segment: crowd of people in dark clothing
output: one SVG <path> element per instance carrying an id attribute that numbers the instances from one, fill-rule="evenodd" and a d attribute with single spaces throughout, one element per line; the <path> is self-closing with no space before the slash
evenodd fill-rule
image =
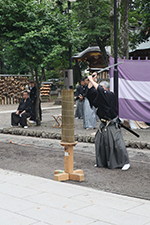
<path id="1" fill-rule="evenodd" d="M 35 84 L 33 80 L 31 80 L 30 83 L 30 91 L 26 91 L 26 89 L 23 93 L 23 97 L 19 104 L 19 105 L 16 112 L 13 112 L 11 115 L 11 126 L 15 127 L 19 125 L 24 128 L 28 128 L 27 123 L 27 118 L 31 119 L 30 120 L 30 123 L 35 123 L 36 121 L 36 103 L 37 97 L 36 92 L 36 88 Z M 42 112 L 41 111 L 41 107 L 39 103 L 39 108 L 40 120 L 42 120 L 42 115 L 41 117 Z"/>

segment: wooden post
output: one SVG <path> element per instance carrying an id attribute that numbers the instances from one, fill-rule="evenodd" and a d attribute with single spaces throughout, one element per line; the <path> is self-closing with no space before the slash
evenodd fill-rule
<path id="1" fill-rule="evenodd" d="M 4 97 L 4 103 L 6 106 L 7 103 L 7 99 L 5 95 Z"/>
<path id="2" fill-rule="evenodd" d="M 10 99 L 11 97 L 11 104 L 13 104 L 13 96 L 11 95 Z"/>
<path id="3" fill-rule="evenodd" d="M 65 145 L 64 150 L 64 160 L 65 172 L 68 173 L 72 173 L 73 171 L 73 146 L 72 145 L 67 147 Z"/>
<path id="4" fill-rule="evenodd" d="M 75 139 L 74 141 L 74 94 L 72 89 L 65 89 L 63 90 L 62 91 L 62 142 L 73 143 L 74 143 Z"/>
<path id="5" fill-rule="evenodd" d="M 84 175 L 82 170 L 73 170 L 73 148 L 77 143 L 74 139 L 74 94 L 72 89 L 65 89 L 63 90 L 62 91 L 62 140 L 60 143 L 64 148 L 64 171 L 58 170 L 57 169 L 54 173 L 54 180 L 59 181 L 71 180 L 84 181 Z"/>

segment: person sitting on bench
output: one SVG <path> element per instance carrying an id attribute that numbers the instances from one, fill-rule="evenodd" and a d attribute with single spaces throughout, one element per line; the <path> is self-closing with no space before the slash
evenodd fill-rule
<path id="1" fill-rule="evenodd" d="M 21 126 L 25 128 L 28 128 L 27 123 L 27 118 L 30 117 L 31 113 L 31 109 L 32 103 L 31 99 L 30 99 L 27 91 L 24 91 L 23 94 L 23 99 L 21 100 L 17 110 L 17 112 L 13 112 L 11 115 L 11 125 L 14 126 L 18 126 L 19 122 Z"/>

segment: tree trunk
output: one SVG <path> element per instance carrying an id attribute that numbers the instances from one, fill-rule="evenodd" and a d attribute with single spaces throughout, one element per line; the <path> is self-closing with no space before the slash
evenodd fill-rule
<path id="1" fill-rule="evenodd" d="M 39 80 L 38 74 L 38 70 L 36 66 L 35 71 L 35 75 L 36 81 L 35 79 L 36 87 L 36 104 L 35 108 L 36 116 L 36 125 L 39 126 L 41 125 L 40 117 L 39 112 L 39 104 L 40 90 L 40 85 L 41 87 Z"/>
<path id="2" fill-rule="evenodd" d="M 4 69 L 3 71 L 4 67 L 4 62 L 2 60 L 0 63 L 0 74 L 3 74 L 4 73 Z"/>
<path id="3" fill-rule="evenodd" d="M 33 69 L 31 65 L 29 65 L 32 77 L 33 81 L 34 80 L 34 76 Z"/>
<path id="4" fill-rule="evenodd" d="M 42 69 L 42 76 L 41 83 L 43 79 L 46 81 L 45 70 L 43 66 Z M 40 84 L 40 86 L 41 86 L 41 85 Z"/>
<path id="5" fill-rule="evenodd" d="M 96 41 L 101 51 L 102 55 L 102 57 L 104 61 L 106 68 L 108 65 L 108 61 L 109 63 L 107 53 L 105 47 L 106 46 L 105 42 L 100 40 L 99 37 L 96 37 Z"/>
<path id="6" fill-rule="evenodd" d="M 110 31 L 111 35 L 110 39 L 111 43 L 111 56 L 114 57 L 114 0 L 110 0 L 110 12 L 109 16 L 110 20 Z"/>
<path id="7" fill-rule="evenodd" d="M 118 37 L 117 41 L 118 47 L 118 54 L 119 58 L 124 58 L 125 56 L 127 60 L 129 57 L 129 34 L 128 19 L 129 1 L 130 0 L 118 0 L 117 3 L 117 16 L 118 24 L 117 22 L 118 28 L 118 32 L 117 32 Z M 114 58 L 114 0 L 111 0 L 110 16 L 110 20 L 111 38 L 111 54 Z"/>

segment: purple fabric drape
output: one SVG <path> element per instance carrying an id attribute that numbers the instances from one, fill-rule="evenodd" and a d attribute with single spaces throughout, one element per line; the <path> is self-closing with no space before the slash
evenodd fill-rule
<path id="1" fill-rule="evenodd" d="M 135 120 L 139 121 L 150 122 L 150 60 L 134 60 L 118 59 L 118 62 L 125 62 L 122 64 L 118 65 L 119 93 L 119 117 L 121 118 Z M 113 75 L 114 67 L 112 67 L 109 72 L 110 76 L 110 81 L 111 91 L 113 91 Z M 110 65 L 114 65 L 114 60 L 111 56 L 109 59 Z"/>

